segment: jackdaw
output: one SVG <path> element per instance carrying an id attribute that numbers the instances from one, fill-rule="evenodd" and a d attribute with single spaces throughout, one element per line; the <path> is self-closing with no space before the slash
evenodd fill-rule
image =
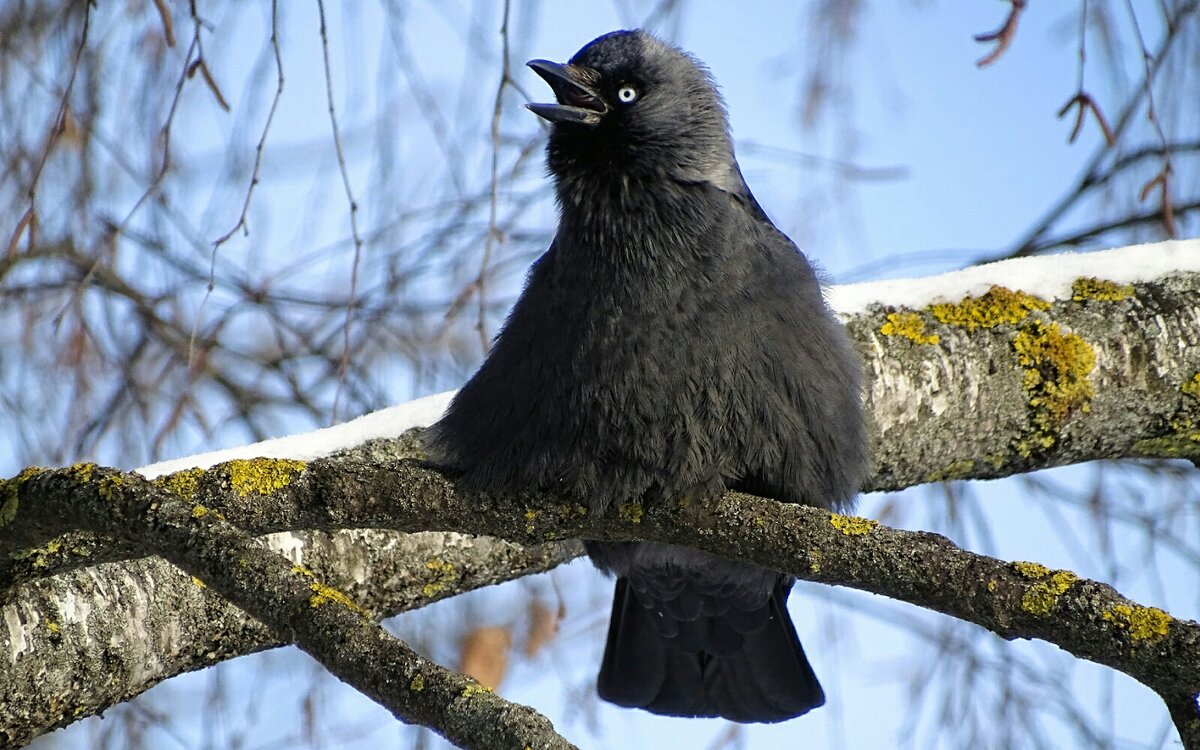
<path id="1" fill-rule="evenodd" d="M 748 189 L 735 158 L 723 102 L 706 68 L 691 56 L 641 30 L 612 32 L 589 43 L 565 65 L 538 59 L 527 64 L 553 88 L 557 103 L 527 106 L 552 124 L 547 151 L 559 209 L 559 229 L 548 251 L 533 264 L 522 292 L 486 359 L 428 434 L 429 458 L 459 474 L 462 486 L 500 493 L 545 489 L 586 503 L 597 512 L 628 501 L 665 502 L 711 497 L 727 489 L 842 511 L 850 508 L 867 466 L 859 365 L 846 333 L 826 306 L 815 272 L 794 244 L 773 225 Z M 663 543 L 586 543 L 592 562 L 618 580 L 597 691 L 609 702 L 673 716 L 719 716 L 738 722 L 776 722 L 800 715 L 824 703 L 824 694 L 799 642 L 785 603 L 794 579 L 773 570 Z"/>

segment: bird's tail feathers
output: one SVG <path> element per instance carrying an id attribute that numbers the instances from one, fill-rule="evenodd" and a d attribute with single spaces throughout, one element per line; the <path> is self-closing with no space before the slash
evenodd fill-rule
<path id="1" fill-rule="evenodd" d="M 823 691 L 808 661 L 785 606 L 788 587 L 779 584 L 760 610 L 748 612 L 739 610 L 680 623 L 679 636 L 664 636 L 661 609 L 644 607 L 626 579 L 619 578 L 617 584 L 606 646 L 598 681 L 599 697 L 618 705 L 641 708 L 661 715 L 719 717 L 738 722 L 778 722 L 798 716 L 825 703 Z M 729 632 L 740 632 L 741 648 L 729 649 Z M 748 621 L 756 624 L 755 630 L 741 632 Z"/>

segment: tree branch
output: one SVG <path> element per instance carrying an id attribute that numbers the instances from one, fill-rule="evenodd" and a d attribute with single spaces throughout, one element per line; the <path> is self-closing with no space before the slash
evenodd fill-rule
<path id="1" fill-rule="evenodd" d="M 251 597 L 251 586 L 236 587 L 235 571 L 212 567 L 179 536 L 166 551 L 145 525 L 123 528 L 109 519 L 84 516 L 117 512 L 96 500 L 106 492 L 151 503 L 184 502 L 184 514 L 196 522 L 219 513 L 242 534 L 363 528 L 412 532 L 449 529 L 531 543 L 578 538 L 659 540 L 753 561 L 808 579 L 881 593 L 979 624 L 1007 638 L 1036 637 L 1131 675 L 1162 694 L 1178 723 L 1185 712 L 1182 695 L 1200 692 L 1200 627 L 1128 600 L 1106 585 L 1031 564 L 1012 564 L 968 552 L 935 535 L 898 531 L 816 510 L 731 494 L 704 506 L 642 508 L 634 503 L 604 517 L 589 517 L 573 501 L 532 495 L 513 498 L 459 495 L 445 478 L 421 464 L 368 452 L 313 461 L 239 460 L 148 480 L 86 464 L 56 471 L 28 471 L 0 487 L 0 573 L 25 584 L 2 583 L 0 653 L 13 655 L 0 669 L 0 684 L 21 684 L 21 702 L 0 704 L 0 732 L 25 739 L 109 705 L 114 698 L 72 693 L 70 706 L 54 689 L 75 679 L 71 662 L 48 674 L 55 647 L 89 625 L 63 596 L 37 600 L 33 593 L 49 591 L 46 574 L 99 576 L 95 568 L 71 571 L 146 544 L 235 597 Z M 1200 306 L 1200 273 L 1181 271 L 1150 281 L 1124 285 L 1083 276 L 1067 283 L 1069 296 L 1054 300 L 996 287 L 980 295 L 954 298 L 964 282 L 948 275 L 935 282 L 954 302 L 877 304 L 847 317 L 867 373 L 875 471 L 871 488 L 893 488 L 950 478 L 991 477 L 1088 460 L 1137 456 L 1200 457 Z M 216 660 L 273 642 L 261 630 L 214 656 Z M 1131 257 L 1092 253 L 1079 261 L 1091 269 L 1130 264 Z M 44 676 L 24 694 L 33 661 Z M 161 677 L 183 668 L 181 658 L 162 668 Z M 1045 288 L 1046 267 L 1027 272 Z M 90 538 L 86 560 L 71 545 Z M 317 651 L 322 630 L 316 625 L 308 643 Z M 575 553 L 548 554 L 544 568 Z M 63 537 L 82 528 L 102 537 Z M 881 292 L 882 285 L 837 292 Z M 127 539 L 124 549 L 102 540 Z M 1120 252 L 1153 253 L 1153 247 Z"/>
<path id="2" fill-rule="evenodd" d="M 1170 699 L 1185 692 L 1200 693 L 1200 626 L 1128 600 L 1107 585 L 1031 563 L 1009 563 L 963 550 L 939 535 L 890 529 L 873 522 L 731 492 L 708 504 L 642 507 L 634 502 L 603 516 L 590 516 L 583 507 L 556 497 L 531 494 L 516 498 L 460 493 L 441 475 L 412 461 L 372 464 L 322 459 L 303 466 L 268 460 L 250 462 L 267 480 L 265 495 L 253 499 L 269 505 L 269 514 L 334 527 L 387 525 L 396 530 L 427 530 L 451 524 L 470 532 L 510 538 L 527 543 L 573 538 L 613 540 L 641 539 L 683 545 L 765 565 L 804 579 L 858 588 L 923 606 L 983 626 L 1006 638 L 1040 638 L 1073 654 L 1123 671 Z M 36 472 L 5 487 L 22 508 L 7 530 L 37 529 L 51 535 L 64 529 L 87 525 L 115 535 L 153 539 L 149 546 L 193 574 L 210 577 L 209 584 L 284 633 L 294 630 L 299 643 L 338 673 L 355 662 L 323 640 L 340 631 L 347 643 L 366 640 L 367 625 L 341 608 L 326 621 L 304 610 L 296 597 L 313 598 L 308 584 L 272 574 L 267 553 L 245 541 L 237 527 L 238 491 L 228 464 L 208 470 L 192 499 L 175 498 L 139 476 L 86 465 L 62 470 Z M 220 523 L 212 541 L 192 527 L 203 518 L 224 516 L 230 511 L 230 523 Z M 375 698 L 405 701 L 415 697 L 405 692 L 381 694 L 382 686 L 360 683 L 360 689 Z M 412 679 L 421 670 L 397 654 L 395 667 Z M 245 559 L 254 576 L 241 582 L 234 576 Z M 428 719 L 410 708 L 405 718 Z M 390 701 L 384 703 L 397 712 L 404 707 Z"/>
<path id="3" fill-rule="evenodd" d="M 89 468 L 46 473 L 21 485 L 48 483 L 45 494 L 39 493 L 38 510 L 56 515 L 65 526 L 87 529 L 142 544 L 145 550 L 172 562 L 266 625 L 278 640 L 294 642 L 341 679 L 390 710 L 400 720 L 429 727 L 461 747 L 487 749 L 499 747 L 574 748 L 555 733 L 549 721 L 532 709 L 505 701 L 470 678 L 434 664 L 372 622 L 370 612 L 341 591 L 318 579 L 313 571 L 257 544 L 249 534 L 226 521 L 221 510 L 204 508 L 135 475 Z"/>

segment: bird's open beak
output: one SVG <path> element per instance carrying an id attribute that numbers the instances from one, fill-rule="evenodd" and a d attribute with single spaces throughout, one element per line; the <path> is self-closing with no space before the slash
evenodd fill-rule
<path id="1" fill-rule="evenodd" d="M 570 64 L 564 65 L 544 60 L 533 60 L 526 63 L 552 87 L 558 102 L 554 104 L 532 103 L 526 105 L 532 112 L 553 123 L 571 123 L 594 128 L 609 109 L 594 87 L 595 76 L 589 68 Z"/>

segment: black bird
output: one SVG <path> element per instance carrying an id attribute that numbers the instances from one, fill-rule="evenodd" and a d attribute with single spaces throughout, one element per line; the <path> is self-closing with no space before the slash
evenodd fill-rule
<path id="1" fill-rule="evenodd" d="M 558 103 L 527 106 L 552 124 L 547 153 L 561 217 L 551 248 L 534 263 L 520 297 L 485 361 L 429 432 L 429 457 L 460 474 L 464 486 L 505 493 L 541 488 L 579 499 L 597 512 L 627 501 L 667 502 L 711 496 L 730 488 L 790 502 L 843 510 L 850 508 L 867 465 L 859 367 L 846 333 L 827 308 L 813 270 L 794 244 L 772 224 L 747 188 L 735 158 L 722 99 L 703 64 L 642 30 L 612 32 L 589 43 L 564 65 L 537 59 L 528 63 L 553 89 Z M 793 579 L 776 571 L 662 543 L 587 543 L 588 554 L 599 568 L 618 578 L 598 687 L 602 699 L 675 716 L 720 716 L 738 722 L 774 722 L 801 715 L 825 701 L 785 607 Z"/>

